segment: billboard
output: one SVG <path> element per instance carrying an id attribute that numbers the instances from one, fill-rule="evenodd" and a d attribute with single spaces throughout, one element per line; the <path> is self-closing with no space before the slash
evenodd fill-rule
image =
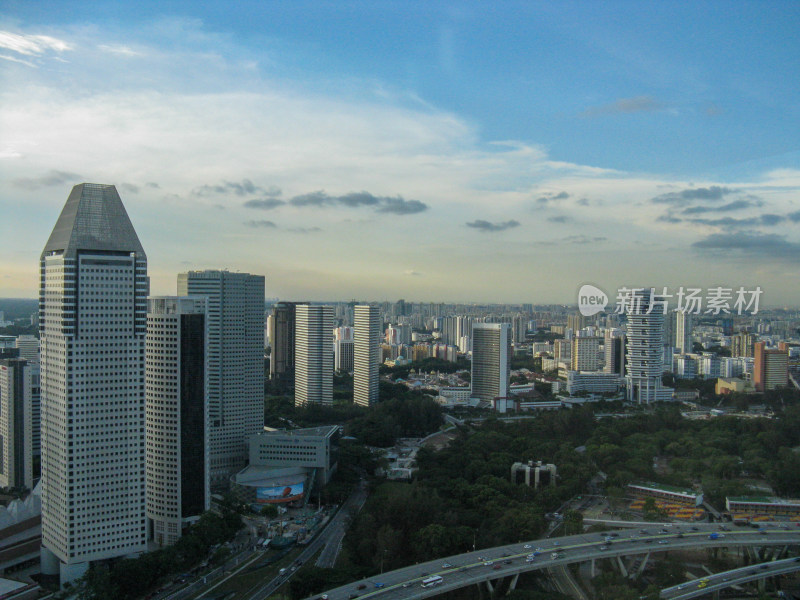
<path id="1" fill-rule="evenodd" d="M 260 487 L 256 488 L 256 503 L 280 503 L 289 502 L 302 499 L 304 494 L 304 482 L 268 487 Z"/>

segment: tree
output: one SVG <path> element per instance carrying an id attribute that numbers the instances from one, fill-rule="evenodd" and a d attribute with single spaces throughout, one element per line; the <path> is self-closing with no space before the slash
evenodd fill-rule
<path id="1" fill-rule="evenodd" d="M 270 519 L 278 516 L 278 510 L 276 506 L 272 504 L 265 504 L 260 510 L 260 514 L 265 517 Z"/>
<path id="2" fill-rule="evenodd" d="M 564 517 L 565 534 L 568 535 L 583 533 L 583 515 L 581 512 L 573 510 L 566 510 Z"/>

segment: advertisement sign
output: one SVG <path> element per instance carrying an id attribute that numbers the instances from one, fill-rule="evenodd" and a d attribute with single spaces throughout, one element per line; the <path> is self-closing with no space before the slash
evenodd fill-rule
<path id="1" fill-rule="evenodd" d="M 289 502 L 302 499 L 304 494 L 304 482 L 271 487 L 262 487 L 256 488 L 256 501 L 259 503 L 280 503 Z"/>

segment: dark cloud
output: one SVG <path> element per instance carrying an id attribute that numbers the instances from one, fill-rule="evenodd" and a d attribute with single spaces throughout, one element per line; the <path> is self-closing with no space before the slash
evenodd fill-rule
<path id="1" fill-rule="evenodd" d="M 140 188 L 136 185 L 128 183 L 123 183 L 119 186 L 123 191 L 131 193 L 138 193 Z"/>
<path id="2" fill-rule="evenodd" d="M 572 236 L 568 236 L 562 239 L 561 241 L 574 244 L 583 244 L 598 243 L 606 241 L 608 239 L 606 237 L 598 236 L 593 237 L 584 235 L 574 235 Z"/>
<path id="3" fill-rule="evenodd" d="M 711 186 L 704 188 L 694 188 L 683 190 L 679 192 L 673 192 L 665 194 L 652 198 L 650 202 L 663 204 L 684 205 L 690 204 L 693 200 L 718 201 L 727 195 L 737 192 L 727 187 L 715 186 Z"/>
<path id="4" fill-rule="evenodd" d="M 657 217 L 657 221 L 661 222 L 672 223 L 674 224 L 683 222 L 683 219 L 674 216 L 670 214 L 662 215 Z"/>
<path id="5" fill-rule="evenodd" d="M 561 216 L 553 216 L 546 219 L 550 222 L 557 223 L 565 223 L 571 221 L 570 217 L 563 215 L 559 215 Z"/>
<path id="6" fill-rule="evenodd" d="M 419 277 L 423 276 L 421 275 L 423 274 L 419 272 L 412 269 L 411 269 L 404 271 L 404 273 L 402 273 L 406 276 Z"/>
<path id="7" fill-rule="evenodd" d="M 248 201 L 243 204 L 244 207 L 265 210 L 270 210 L 285 204 L 285 202 L 281 200 L 274 198 L 267 198 L 263 199 L 253 199 Z"/>
<path id="8" fill-rule="evenodd" d="M 160 188 L 160 186 L 158 183 L 154 182 L 147 182 L 145 185 L 146 187 L 156 189 Z"/>
<path id="9" fill-rule="evenodd" d="M 365 206 L 374 208 L 377 212 L 404 215 L 422 212 L 428 209 L 427 204 L 417 200 L 406 200 L 400 196 L 390 197 L 376 196 L 365 191 L 349 193 L 341 196 L 332 196 L 322 191 L 318 191 L 294 197 L 288 202 L 293 206 L 302 207 L 343 206 L 353 208 Z"/>
<path id="10" fill-rule="evenodd" d="M 718 227 L 726 229 L 733 229 L 750 228 L 758 226 L 764 226 L 769 227 L 777 225 L 784 221 L 785 217 L 774 214 L 762 214 L 764 215 L 738 219 L 730 217 L 726 217 L 715 219 L 699 218 L 688 219 L 685 221 L 693 224 Z"/>
<path id="11" fill-rule="evenodd" d="M 589 204 L 589 200 L 586 198 L 582 198 L 578 200 L 577 203 L 578 204 L 582 206 L 588 206 Z"/>
<path id="12" fill-rule="evenodd" d="M 740 210 L 747 208 L 762 206 L 764 202 L 760 200 L 744 199 L 739 199 L 723 205 L 717 206 L 700 205 L 696 206 L 690 206 L 683 209 L 681 213 L 686 215 L 693 214 L 700 214 L 708 212 L 726 212 Z"/>
<path id="13" fill-rule="evenodd" d="M 353 207 L 362 206 L 373 206 L 379 203 L 380 199 L 366 192 L 360 192 L 358 193 L 349 193 L 338 198 L 338 201 L 346 206 Z"/>
<path id="14" fill-rule="evenodd" d="M 293 197 L 289 202 L 291 205 L 300 207 L 311 206 L 315 206 L 319 207 L 327 204 L 331 204 L 334 202 L 334 198 L 333 198 L 322 191 L 319 191 Z"/>
<path id="15" fill-rule="evenodd" d="M 221 195 L 234 194 L 238 196 L 242 196 L 250 194 L 257 194 L 268 197 L 276 197 L 281 195 L 281 189 L 276 186 L 271 186 L 264 188 L 256 185 L 249 179 L 245 178 L 240 182 L 235 182 L 225 181 L 220 184 L 214 185 L 204 185 L 192 191 L 194 194 L 202 196 L 207 195 Z"/>
<path id="16" fill-rule="evenodd" d="M 466 223 L 466 226 L 477 229 L 483 232 L 494 232 L 501 231 L 520 226 L 519 222 L 515 220 L 511 220 L 503 222 L 493 223 L 483 220 L 475 220 L 475 221 Z"/>
<path id="17" fill-rule="evenodd" d="M 266 220 L 252 220 L 244 223 L 247 227 L 255 228 L 277 228 L 276 224 L 272 221 Z"/>
<path id="18" fill-rule="evenodd" d="M 692 244 L 695 249 L 727 256 L 737 256 L 755 258 L 762 260 L 783 259 L 796 263 L 800 261 L 800 244 L 786 240 L 784 236 L 747 232 L 738 232 L 736 233 L 713 234 Z"/>
<path id="19" fill-rule="evenodd" d="M 550 202 L 556 202 L 562 200 L 567 199 L 571 196 L 567 192 L 563 191 L 557 194 L 546 193 L 535 200 L 539 204 L 546 204 Z"/>
<path id="20" fill-rule="evenodd" d="M 788 219 L 794 223 L 799 222 L 800 222 L 800 211 L 794 211 L 796 212 L 789 213 L 787 216 Z"/>
<path id="21" fill-rule="evenodd" d="M 400 197 L 396 197 L 394 198 L 382 198 L 383 203 L 381 205 L 377 210 L 379 212 L 396 214 L 400 215 L 413 214 L 425 211 L 429 207 L 424 203 L 417 200 L 406 200 Z"/>
<path id="22" fill-rule="evenodd" d="M 80 175 L 70 172 L 55 170 L 51 170 L 40 177 L 30 178 L 17 178 L 11 182 L 17 187 L 29 190 L 35 190 L 43 187 L 47 187 L 69 183 L 76 184 L 84 180 Z"/>
<path id="23" fill-rule="evenodd" d="M 644 95 L 630 98 L 623 98 L 609 104 L 587 108 L 580 116 L 592 118 L 611 115 L 624 114 L 630 114 L 644 112 L 652 112 L 665 108 L 664 104 L 649 96 Z"/>
<path id="24" fill-rule="evenodd" d="M 320 232 L 324 231 L 321 228 L 317 227 L 303 228 L 305 227 L 299 227 L 295 228 L 290 228 L 286 230 L 293 233 L 303 234 L 307 234 Z"/>

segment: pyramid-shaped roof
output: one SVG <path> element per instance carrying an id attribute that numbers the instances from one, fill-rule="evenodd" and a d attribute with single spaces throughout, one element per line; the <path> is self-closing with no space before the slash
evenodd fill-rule
<path id="1" fill-rule="evenodd" d="M 111 185 L 85 183 L 74 186 L 47 242 L 42 256 L 54 251 L 60 252 L 69 257 L 75 257 L 78 250 L 92 250 L 134 252 L 146 259 L 144 251 L 115 187 Z"/>

